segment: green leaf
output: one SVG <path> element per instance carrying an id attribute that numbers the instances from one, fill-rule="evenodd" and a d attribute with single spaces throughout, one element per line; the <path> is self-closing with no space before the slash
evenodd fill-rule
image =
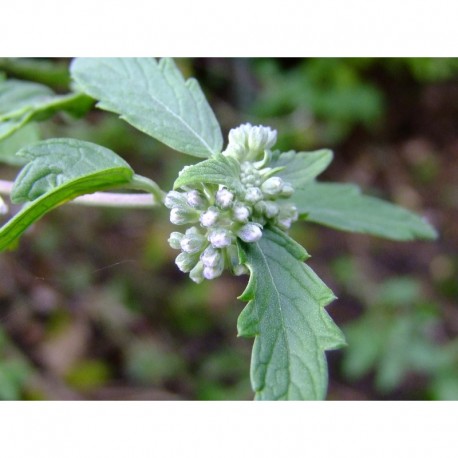
<path id="1" fill-rule="evenodd" d="M 81 195 L 129 183 L 133 177 L 133 171 L 125 161 L 109 149 L 87 142 L 71 139 L 50 139 L 27 147 L 19 151 L 18 155 L 25 157 L 29 160 L 28 164 L 23 168 L 16 179 L 12 192 L 11 198 L 14 203 L 27 202 L 19 212 L 0 229 L 0 251 L 8 247 L 33 223 L 49 211 L 60 205 Z"/>
<path id="2" fill-rule="evenodd" d="M 282 167 L 284 168 L 280 171 L 275 174 L 280 177 L 285 181 L 290 183 L 295 188 L 300 188 L 307 184 L 326 169 L 333 159 L 333 154 L 331 150 L 325 149 L 312 152 L 300 152 L 290 151 L 285 153 L 281 153 L 278 158 L 273 160 L 271 164 L 272 168 Z"/>
<path id="3" fill-rule="evenodd" d="M 198 157 L 208 157 L 222 151 L 222 134 L 217 120 L 196 80 L 191 78 L 186 81 L 180 73 L 172 59 L 163 59 L 158 63 L 155 59 L 147 58 L 80 58 L 73 61 L 71 67 L 71 75 L 82 90 L 99 101 L 98 107 L 118 114 L 125 120 L 141 131 L 159 140 L 175 150 Z"/>
<path id="4" fill-rule="evenodd" d="M 323 308 L 335 298 L 332 292 L 303 261 L 308 257 L 305 250 L 279 229 L 265 227 L 261 238 L 257 243 L 241 244 L 241 260 L 249 267 L 251 274 L 248 286 L 240 298 L 249 302 L 239 317 L 238 324 L 239 336 L 255 337 L 252 356 L 251 377 L 253 387 L 256 393 L 256 399 L 265 400 L 323 399 L 326 395 L 327 385 L 327 365 L 324 351 L 337 348 L 344 344 L 344 336 Z"/>
<path id="5" fill-rule="evenodd" d="M 340 230 L 370 234 L 394 240 L 433 239 L 437 237 L 435 229 L 422 218 L 403 208 L 374 197 L 362 195 L 359 188 L 353 185 L 330 183 L 319 183 L 313 182 L 293 194 L 292 199 L 297 206 L 302 219 L 322 224 Z"/>
<path id="6" fill-rule="evenodd" d="M 27 161 L 27 159 L 16 154 L 22 147 L 37 142 L 40 138 L 40 133 L 36 123 L 30 123 L 3 140 L 0 140 L 0 161 L 11 165 L 20 166 L 24 165 Z"/>
<path id="7" fill-rule="evenodd" d="M 11 80 L 0 81 L 0 140 L 11 135 L 30 121 L 36 120 L 40 121 L 48 118 L 58 111 L 67 111 L 77 116 L 86 112 L 92 103 L 92 99 L 81 93 L 73 93 L 65 95 L 55 95 L 52 90 L 41 84 L 11 79 Z"/>
<path id="8" fill-rule="evenodd" d="M 235 159 L 222 155 L 218 155 L 214 157 L 191 166 L 186 166 L 179 175 L 174 184 L 174 189 L 186 186 L 190 186 L 205 183 L 225 186 L 236 193 L 243 191 L 243 187 L 240 181 L 240 165 Z"/>

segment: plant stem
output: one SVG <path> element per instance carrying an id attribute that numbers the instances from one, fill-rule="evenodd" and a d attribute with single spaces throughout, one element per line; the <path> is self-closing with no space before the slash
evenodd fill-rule
<path id="1" fill-rule="evenodd" d="M 149 194 L 139 193 L 120 193 L 98 192 L 81 196 L 67 203 L 91 206 L 127 208 L 151 208 L 159 205 L 162 200 L 163 192 L 154 182 L 143 177 L 139 177 L 145 180 L 136 180 L 132 185 L 132 189 L 138 189 L 147 190 Z M 0 195 L 10 195 L 13 186 L 13 182 L 0 180 Z"/>

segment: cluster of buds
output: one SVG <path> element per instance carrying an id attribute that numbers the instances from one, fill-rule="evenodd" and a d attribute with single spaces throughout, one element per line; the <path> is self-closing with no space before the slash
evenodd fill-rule
<path id="1" fill-rule="evenodd" d="M 247 268 L 239 263 L 237 247 L 237 238 L 246 243 L 256 243 L 262 236 L 263 227 L 267 224 L 275 225 L 283 230 L 287 230 L 298 217 L 297 207 L 286 199 L 294 193 L 293 187 L 279 177 L 274 175 L 276 170 L 268 167 L 272 155 L 270 149 L 276 141 L 276 132 L 267 127 L 245 124 L 236 129 L 232 129 L 229 134 L 229 144 L 223 154 L 235 158 L 240 164 L 240 176 L 241 188 L 236 191 L 221 185 L 202 184 L 196 189 L 185 188 L 182 192 L 172 191 L 166 195 L 165 204 L 170 210 L 170 221 L 177 225 L 193 225 L 184 232 L 172 232 L 169 241 L 170 246 L 181 251 L 175 261 L 180 270 L 189 274 L 192 280 L 199 283 L 205 279 L 213 279 L 221 275 L 224 269 L 228 268 L 237 276 L 248 272 Z"/>

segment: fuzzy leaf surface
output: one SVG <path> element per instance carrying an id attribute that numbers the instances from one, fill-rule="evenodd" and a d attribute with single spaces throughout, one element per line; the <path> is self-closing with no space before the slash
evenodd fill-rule
<path id="1" fill-rule="evenodd" d="M 313 400 L 322 399 L 326 396 L 328 376 L 325 350 L 336 349 L 345 343 L 343 335 L 324 309 L 335 297 L 332 292 L 304 262 L 308 255 L 304 249 L 280 230 L 266 227 L 259 242 L 240 245 L 241 259 L 250 269 L 251 274 L 248 286 L 240 298 L 248 303 L 238 318 L 238 332 L 240 336 L 255 337 L 251 365 L 251 381 L 258 400 Z"/>
<path id="2" fill-rule="evenodd" d="M 295 192 L 291 198 L 297 206 L 302 219 L 314 222 L 340 230 L 369 234 L 393 240 L 403 241 L 417 239 L 433 239 L 437 237 L 437 232 L 427 221 L 410 211 L 398 206 L 374 197 L 363 195 L 358 187 L 354 185 L 331 183 L 319 183 L 313 182 Z"/>
<path id="3" fill-rule="evenodd" d="M 109 188 L 117 187 L 130 182 L 134 173 L 130 166 L 121 158 L 109 149 L 87 142 L 71 139 L 50 139 L 27 147 L 19 151 L 18 155 L 26 157 L 29 161 L 17 177 L 12 191 L 11 198 L 14 203 L 26 202 L 22 209 L 0 229 L 0 251 L 11 245 L 30 225 L 52 209 L 78 196 Z"/>
<path id="4" fill-rule="evenodd" d="M 204 95 L 197 81 L 192 78 L 185 81 L 172 59 L 163 59 L 158 62 L 151 58 L 78 58 L 73 61 L 71 67 L 72 77 L 84 92 L 99 101 L 98 107 L 118 114 L 126 121 L 141 131 L 159 140 L 177 151 L 199 157 L 208 157 L 221 152 L 223 140 L 219 124 Z"/>
<path id="5" fill-rule="evenodd" d="M 236 192 L 241 192 L 243 189 L 240 179 L 240 165 L 235 159 L 222 155 L 218 155 L 214 157 L 193 165 L 185 167 L 178 177 L 174 184 L 174 189 L 186 186 L 190 186 L 205 183 L 219 185 L 223 185 Z"/>
<path id="6" fill-rule="evenodd" d="M 11 79 L 0 81 L 0 140 L 5 138 L 12 134 L 29 122 L 35 120 L 43 120 L 50 117 L 58 111 L 66 111 L 78 116 L 84 114 L 89 108 L 92 103 L 92 99 L 81 93 L 72 93 L 65 95 L 57 95 L 49 88 L 41 84 L 25 81 Z"/>
<path id="7" fill-rule="evenodd" d="M 274 168 L 281 167 L 284 168 L 275 174 L 280 177 L 285 181 L 290 183 L 295 188 L 301 188 L 325 170 L 331 162 L 333 158 L 333 154 L 331 150 L 325 149 L 312 152 L 299 152 L 291 151 L 279 154 L 272 162 L 270 167 Z"/>

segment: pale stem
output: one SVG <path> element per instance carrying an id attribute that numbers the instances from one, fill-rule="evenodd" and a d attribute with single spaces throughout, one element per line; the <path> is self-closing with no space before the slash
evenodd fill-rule
<path id="1" fill-rule="evenodd" d="M 151 186 L 152 181 L 151 183 L 143 182 L 141 186 L 137 180 L 133 188 L 147 190 L 151 193 L 122 193 L 100 192 L 96 192 L 78 197 L 67 203 L 91 206 L 129 208 L 151 208 L 160 205 L 163 193 L 158 187 Z M 13 186 L 13 182 L 0 180 L 0 195 L 10 195 Z M 154 187 L 154 196 L 153 192 Z"/>

